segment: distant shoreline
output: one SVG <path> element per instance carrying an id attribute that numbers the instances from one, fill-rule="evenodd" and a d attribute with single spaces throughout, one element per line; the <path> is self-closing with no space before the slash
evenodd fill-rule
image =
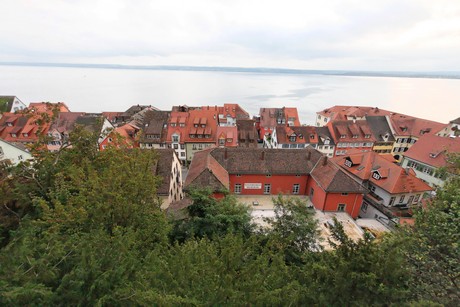
<path id="1" fill-rule="evenodd" d="M 115 69 L 144 70 L 184 71 L 197 71 L 220 72 L 260 73 L 261 74 L 285 74 L 308 75 L 343 76 L 381 77 L 414 78 L 445 79 L 460 79 L 460 72 L 417 72 L 395 71 L 364 71 L 342 70 L 310 70 L 298 69 L 276 68 L 256 68 L 234 67 L 193 66 L 179 66 L 157 65 L 131 65 L 109 64 L 84 64 L 62 63 L 38 63 L 16 62 L 0 62 L 0 66 L 45 67 L 80 68 Z"/>

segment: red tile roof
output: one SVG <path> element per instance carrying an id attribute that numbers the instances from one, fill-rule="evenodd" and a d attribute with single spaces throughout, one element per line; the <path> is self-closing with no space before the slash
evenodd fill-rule
<path id="1" fill-rule="evenodd" d="M 447 158 L 446 154 L 452 152 L 460 153 L 460 138 L 454 138 L 442 137 L 434 135 L 428 134 L 430 135 L 425 135 L 418 140 L 404 155 L 408 158 L 436 167 L 442 167 L 447 165 Z"/>
<path id="2" fill-rule="evenodd" d="M 316 114 L 329 117 L 333 120 L 345 120 L 353 118 L 368 116 L 375 116 L 390 115 L 392 111 L 389 111 L 375 107 L 361 106 L 335 106 L 325 109 Z"/>
<path id="3" fill-rule="evenodd" d="M 229 187 L 229 179 L 228 172 L 210 155 L 211 149 L 206 149 L 195 153 L 189 169 L 184 187 L 187 189 L 193 186 L 205 187 L 209 187 L 215 190 L 219 190 L 223 188 L 228 189 Z"/>
<path id="4" fill-rule="evenodd" d="M 225 139 L 225 147 L 236 147 L 238 144 L 238 140 L 237 135 L 238 135 L 236 126 L 228 127 L 223 127 L 219 126 L 218 128 L 217 126 L 216 141 L 216 145 L 219 146 L 219 140 L 221 139 Z M 232 140 L 229 142 L 227 141 Z"/>
<path id="5" fill-rule="evenodd" d="M 327 126 L 335 143 L 344 142 L 375 142 L 376 140 L 370 129 L 366 120 L 358 120 L 352 121 L 343 120 L 339 121 L 332 121 L 327 124 Z M 346 136 L 343 138 L 340 136 Z"/>
<path id="6" fill-rule="evenodd" d="M 311 173 L 311 177 L 320 185 L 322 189 L 328 192 L 341 193 L 365 193 L 368 191 L 362 185 L 355 180 L 339 167 L 335 164 L 330 161 L 325 155 L 319 161 Z"/>
<path id="7" fill-rule="evenodd" d="M 445 124 L 428 120 L 399 114 L 394 114 L 389 117 L 390 119 L 390 123 L 394 131 L 394 134 L 398 136 L 415 136 L 419 137 L 426 134 L 436 134 L 447 126 L 447 124 Z"/>
<path id="8" fill-rule="evenodd" d="M 368 181 L 377 186 L 392 194 L 415 192 L 431 191 L 433 189 L 417 177 L 412 169 L 405 169 L 391 162 L 386 158 L 374 152 L 368 152 L 351 155 L 341 156 L 332 158 L 331 160 L 346 171 L 363 181 Z M 378 172 L 381 178 L 376 180 L 373 176 L 374 172 Z M 351 168 L 344 163 L 351 163 Z"/>

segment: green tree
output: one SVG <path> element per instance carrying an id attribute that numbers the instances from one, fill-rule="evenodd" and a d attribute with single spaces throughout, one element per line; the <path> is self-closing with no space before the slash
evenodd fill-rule
<path id="1" fill-rule="evenodd" d="M 411 289 L 415 299 L 429 301 L 449 306 L 456 306 L 460 300 L 460 175 L 460 155 L 451 155 L 449 167 L 450 176 L 445 185 L 437 190 L 435 199 L 428 202 L 423 210 L 419 210 L 415 215 L 415 226 L 404 229 L 408 242 L 406 255 L 411 265 Z"/>
<path id="2" fill-rule="evenodd" d="M 224 236 L 229 233 L 239 233 L 249 237 L 253 228 L 248 206 L 239 203 L 233 195 L 227 195 L 222 199 L 219 200 L 214 198 L 210 189 L 196 189 L 189 192 L 189 195 L 192 200 L 192 204 L 187 209 L 187 216 L 183 219 L 176 221 L 174 229 L 171 235 L 171 241 L 176 241 L 183 242 L 187 239 L 195 237 L 200 238 L 206 237 L 211 238 L 218 236 Z"/>
<path id="3" fill-rule="evenodd" d="M 273 199 L 275 206 L 275 217 L 265 219 L 269 226 L 265 231 L 271 244 L 284 251 L 287 263 L 292 263 L 299 264 L 312 252 L 316 252 L 321 250 L 319 232 L 317 222 L 314 216 L 315 209 L 307 207 L 307 202 L 297 198 L 282 197 L 280 194 L 277 198 Z"/>

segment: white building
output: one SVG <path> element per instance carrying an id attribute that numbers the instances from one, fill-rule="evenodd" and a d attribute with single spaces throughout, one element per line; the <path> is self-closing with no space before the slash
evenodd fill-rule
<path id="1" fill-rule="evenodd" d="M 18 164 L 20 162 L 33 159 L 32 155 L 27 151 L 25 149 L 21 148 L 23 146 L 13 144 L 0 139 L 0 163 L 6 163 L 14 165 Z"/>

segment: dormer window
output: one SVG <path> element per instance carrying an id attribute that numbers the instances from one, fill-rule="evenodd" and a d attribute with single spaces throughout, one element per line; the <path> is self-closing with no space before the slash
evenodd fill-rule
<path id="1" fill-rule="evenodd" d="M 354 134 L 353 133 L 352 138 L 358 138 L 358 135 Z"/>
<path id="2" fill-rule="evenodd" d="M 204 128 L 207 126 L 204 124 L 202 124 L 201 127 Z"/>
<path id="3" fill-rule="evenodd" d="M 171 127 L 176 127 L 176 123 L 171 123 Z"/>
<path id="4" fill-rule="evenodd" d="M 347 135 L 343 134 L 341 135 L 340 136 L 341 140 L 342 139 L 346 138 L 346 136 Z"/>
<path id="5" fill-rule="evenodd" d="M 17 137 L 16 133 L 11 133 L 11 136 L 15 138 Z"/>
<path id="6" fill-rule="evenodd" d="M 232 143 L 232 139 L 231 138 L 227 138 L 227 143 Z"/>
<path id="7" fill-rule="evenodd" d="M 295 135 L 291 135 L 289 138 L 289 139 L 291 142 L 295 142 L 296 140 L 296 136 Z"/>
<path id="8" fill-rule="evenodd" d="M 7 122 L 7 126 L 9 127 L 13 126 L 13 123 L 11 122 Z"/>
<path id="9" fill-rule="evenodd" d="M 400 128 L 402 132 L 406 132 L 407 131 L 407 127 L 400 127 Z"/>
<path id="10" fill-rule="evenodd" d="M 185 127 L 185 123 L 180 123 L 180 127 Z"/>
<path id="11" fill-rule="evenodd" d="M 379 173 L 380 172 L 375 171 L 377 172 L 375 172 L 372 174 L 372 178 L 376 179 L 377 180 L 381 179 L 381 177 Z"/>
<path id="12" fill-rule="evenodd" d="M 344 165 L 348 167 L 352 167 L 352 161 L 347 159 L 344 161 Z"/>
<path id="13" fill-rule="evenodd" d="M 365 138 L 370 138 L 370 134 L 365 134 Z"/>
<path id="14" fill-rule="evenodd" d="M 194 124 L 194 126 L 196 129 L 199 125 L 198 124 Z"/>
<path id="15" fill-rule="evenodd" d="M 23 133 L 24 138 L 25 137 L 28 137 L 28 133 Z"/>

